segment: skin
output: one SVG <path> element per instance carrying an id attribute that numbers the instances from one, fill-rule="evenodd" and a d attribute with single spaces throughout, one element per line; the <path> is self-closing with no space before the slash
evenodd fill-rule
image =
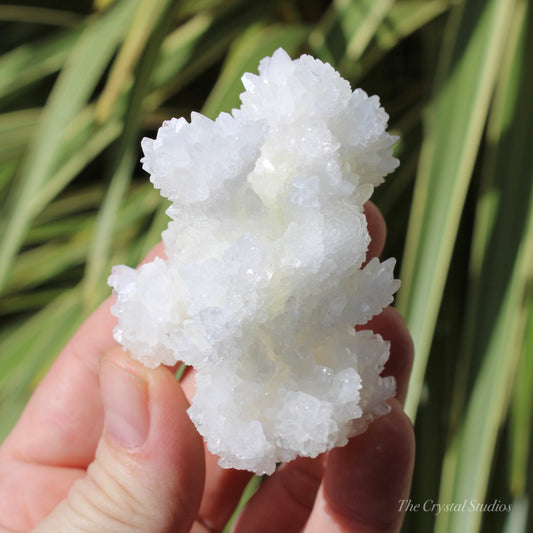
<path id="1" fill-rule="evenodd" d="M 220 469 L 185 413 L 194 391 L 194 371 L 188 370 L 179 384 L 170 368 L 148 369 L 130 358 L 111 337 L 115 321 L 109 310 L 113 299 L 108 299 L 84 324 L 66 346 L 33 395 L 15 428 L 0 448 L 0 532 L 151 532 L 220 532 L 231 515 L 250 476 L 248 472 Z M 350 440 L 349 444 L 313 459 L 300 458 L 279 468 L 261 487 L 247 505 L 234 527 L 234 532 L 314 532 L 387 533 L 398 532 L 404 515 L 399 510 L 400 500 L 408 498 L 414 458 L 413 428 L 402 410 L 413 356 L 413 344 L 404 322 L 396 311 L 389 307 L 365 326 L 391 341 L 391 355 L 383 375 L 393 375 L 397 382 L 397 396 L 390 401 L 391 413 L 373 422 L 365 433 Z M 372 239 L 368 258 L 380 255 L 385 239 L 385 224 L 378 210 L 370 202 L 365 207 Z M 149 254 L 145 261 L 163 253 L 160 245 Z"/>

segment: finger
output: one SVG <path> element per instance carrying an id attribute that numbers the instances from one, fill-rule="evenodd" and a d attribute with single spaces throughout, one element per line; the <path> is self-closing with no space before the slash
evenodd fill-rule
<path id="1" fill-rule="evenodd" d="M 148 531 L 155 533 L 170 531 L 183 532 L 189 531 L 199 507 L 204 477 L 204 460 L 201 440 L 186 413 L 189 404 L 171 372 L 167 368 L 147 369 L 120 350 L 115 350 L 100 363 L 100 378 L 105 417 L 105 429 L 97 448 L 95 460 L 88 468 L 86 477 L 75 482 L 66 498 L 34 531 L 39 532 L 60 531 L 95 533 L 103 531 L 110 532 Z"/>
<path id="2" fill-rule="evenodd" d="M 2 451 L 28 462 L 84 469 L 92 461 L 98 440 L 102 432 L 103 414 L 98 384 L 98 361 L 108 351 L 118 345 L 111 334 L 117 320 L 109 311 L 115 300 L 109 297 L 83 324 L 59 355 L 54 364 L 37 388 L 17 424 L 3 445 Z M 147 257 L 148 260 L 163 254 L 162 243 L 153 249 Z"/>
<path id="3" fill-rule="evenodd" d="M 316 495 L 321 482 L 324 466 L 324 454 L 315 459 L 307 458 L 298 458 L 293 461 L 282 466 L 263 483 L 260 490 L 251 499 L 247 504 L 240 515 L 234 527 L 233 533 L 244 533 L 252 531 L 257 533 L 278 532 L 290 533 L 300 531 L 306 522 L 313 507 Z"/>
<path id="4" fill-rule="evenodd" d="M 214 533 L 223 531 L 239 502 L 245 488 L 253 474 L 247 471 L 221 468 L 218 464 L 218 457 L 205 450 L 206 468 L 206 475 L 204 491 L 195 526 L 190 533 L 205 532 Z"/>
<path id="5" fill-rule="evenodd" d="M 372 422 L 365 433 L 351 439 L 345 447 L 332 450 L 329 454 L 323 482 L 310 517 L 304 531 L 310 533 L 395 533 L 400 530 L 403 517 L 401 510 L 401 501 L 407 499 L 410 487 L 414 458 L 414 435 L 412 425 L 402 410 L 399 402 L 391 400 L 391 414 Z"/>
<path id="6" fill-rule="evenodd" d="M 394 376 L 397 384 L 396 397 L 403 406 L 407 393 L 409 378 L 413 362 L 414 352 L 414 345 L 409 331 L 402 317 L 398 311 L 391 307 L 387 307 L 378 315 L 374 317 L 364 325 L 356 328 L 370 330 L 380 335 L 386 340 L 390 341 L 390 356 L 382 373 L 383 376 Z"/>
<path id="7" fill-rule="evenodd" d="M 397 384 L 396 396 L 403 405 L 405 401 L 414 353 L 414 345 L 408 329 L 401 315 L 394 309 L 388 307 L 364 325 L 355 328 L 359 330 L 366 329 L 379 334 L 385 339 L 391 341 L 391 353 L 382 375 L 387 376 L 391 375 L 395 377 Z M 380 210 L 369 200 L 364 206 L 369 232 L 372 239 L 367 254 L 367 263 L 371 258 L 380 256 L 384 246 L 386 235 L 386 225 Z"/>
<path id="8" fill-rule="evenodd" d="M 369 201 L 364 204 L 364 210 L 367 220 L 367 225 L 371 240 L 368 249 L 365 264 L 371 259 L 375 257 L 379 257 L 383 249 L 386 238 L 386 223 L 379 209 L 371 202 Z"/>

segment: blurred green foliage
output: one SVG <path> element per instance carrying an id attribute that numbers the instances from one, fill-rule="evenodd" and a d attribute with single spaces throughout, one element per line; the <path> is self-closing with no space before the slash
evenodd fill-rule
<path id="1" fill-rule="evenodd" d="M 113 263 L 136 264 L 157 241 L 166 223 L 163 202 L 139 167 L 141 137 L 152 136 L 162 120 L 199 110 L 211 117 L 238 105 L 243 71 L 256 71 L 259 60 L 281 46 L 294 56 L 305 51 L 333 64 L 352 84 L 380 97 L 391 118 L 391 129 L 402 137 L 395 150 L 403 165 L 374 195 L 388 222 L 389 234 L 385 255 L 399 257 L 403 284 L 397 301 L 415 338 L 416 360 L 406 409 L 415 422 L 418 447 L 412 500 L 450 503 L 499 501 L 513 506 L 510 513 L 407 513 L 404 530 L 422 532 L 524 532 L 533 530 L 529 497 L 532 487 L 533 308 L 531 294 L 533 255 L 533 164 L 529 144 L 533 134 L 533 6 L 526 0 L 79 0 L 28 0 L 0 6 L 0 439 L 8 433 L 36 384 L 79 324 L 110 293 L 105 281 Z"/>

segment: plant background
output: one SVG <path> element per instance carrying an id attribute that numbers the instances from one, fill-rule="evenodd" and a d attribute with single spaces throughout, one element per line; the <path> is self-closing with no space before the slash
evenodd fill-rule
<path id="1" fill-rule="evenodd" d="M 141 137 L 152 136 L 162 120 L 199 111 L 211 117 L 239 105 L 240 77 L 244 71 L 256 72 L 258 60 L 282 46 L 295 57 L 305 51 L 333 64 L 355 86 L 378 95 L 391 117 L 390 129 L 402 137 L 396 148 L 402 166 L 373 197 L 388 221 L 388 240 L 384 256 L 398 257 L 403 284 L 397 303 L 410 326 L 416 345 L 416 360 L 406 409 L 415 422 L 418 446 L 412 502 L 461 503 L 466 500 L 511 505 L 511 512 L 407 513 L 404 532 L 524 532 L 533 530 L 530 503 L 532 468 L 533 308 L 531 294 L 533 255 L 533 160 L 530 147 L 533 134 L 533 6 L 526 0 L 335 0 L 26 0 L 0 6 L 0 440 L 8 433 L 32 391 L 70 335 L 109 291 L 105 281 L 113 263 L 136 264 L 158 239 L 166 223 L 165 206 L 139 166 Z"/>

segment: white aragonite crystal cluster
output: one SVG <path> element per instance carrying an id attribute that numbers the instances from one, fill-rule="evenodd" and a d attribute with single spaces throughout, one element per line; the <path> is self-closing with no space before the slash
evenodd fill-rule
<path id="1" fill-rule="evenodd" d="M 220 457 L 220 466 L 271 474 L 277 464 L 301 456 L 313 457 L 334 447 L 346 444 L 348 438 L 364 431 L 371 420 L 389 411 L 386 401 L 396 391 L 393 377 L 379 377 L 389 354 L 389 343 L 370 331 L 354 330 L 391 303 L 400 281 L 393 279 L 394 259 L 364 263 L 370 239 L 362 206 L 382 179 L 398 165 L 390 149 L 397 139 L 386 132 L 388 118 L 377 97 L 355 90 L 329 65 L 307 55 L 293 61 L 281 48 L 260 62 L 258 75 L 244 74 L 240 108 L 211 120 L 194 112 L 189 123 L 183 118 L 164 121 L 155 140 L 143 139 L 144 167 L 155 187 L 172 202 L 167 212 L 171 220 L 162 235 L 168 259 L 157 258 L 135 270 L 125 266 L 115 266 L 109 280 L 117 300 L 111 311 L 119 318 L 114 333 L 116 340 L 147 366 L 174 365 L 178 360 L 196 368 L 196 393 L 188 413 L 212 452 Z"/>

